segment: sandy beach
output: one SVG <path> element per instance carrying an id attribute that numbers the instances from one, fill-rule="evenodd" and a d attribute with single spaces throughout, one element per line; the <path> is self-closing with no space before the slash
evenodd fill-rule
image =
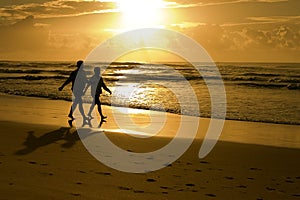
<path id="1" fill-rule="evenodd" d="M 16 96 L 0 94 L 0 117 L 1 135 L 0 164 L 0 199 L 146 199 L 273 199 L 300 199 L 300 131 L 299 126 L 278 124 L 235 121 L 226 121 L 221 137 L 212 151 L 203 159 L 198 159 L 198 153 L 210 119 L 200 119 L 200 125 L 196 138 L 189 149 L 176 161 L 170 165 L 157 171 L 139 174 L 121 172 L 106 166 L 92 156 L 87 150 L 80 139 L 75 128 L 69 128 L 66 117 L 71 103 L 66 101 Z M 157 149 L 168 143 L 180 120 L 180 116 L 175 114 L 167 114 L 167 121 L 159 136 L 152 137 L 147 139 L 135 138 L 118 132 L 118 127 L 112 114 L 114 107 L 104 106 L 102 111 L 108 116 L 107 122 L 103 124 L 100 130 L 119 146 L 128 151 L 139 152 L 146 152 Z M 129 116 L 136 124 L 145 125 L 149 124 L 149 112 L 158 117 L 163 113 L 150 111 L 134 110 Z M 129 130 L 133 127 L 125 127 Z"/>

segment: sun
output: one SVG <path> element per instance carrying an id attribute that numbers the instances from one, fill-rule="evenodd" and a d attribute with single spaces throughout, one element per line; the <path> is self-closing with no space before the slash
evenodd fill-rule
<path id="1" fill-rule="evenodd" d="M 162 9 L 164 6 L 164 1 L 162 0 L 117 0 L 117 2 L 118 8 L 121 13 L 122 17 L 122 29 L 126 29 L 126 30 L 130 29 L 143 28 L 153 28 L 162 27 Z"/>

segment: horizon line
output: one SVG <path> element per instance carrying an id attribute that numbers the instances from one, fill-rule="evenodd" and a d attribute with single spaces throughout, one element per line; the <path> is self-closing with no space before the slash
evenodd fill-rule
<path id="1" fill-rule="evenodd" d="M 258 61 L 215 61 L 212 63 L 252 63 L 256 64 L 259 63 L 264 64 L 262 63 L 277 64 L 296 64 L 300 63 L 300 61 Z M 153 64 L 172 63 L 186 63 L 188 62 L 178 61 L 158 61 L 150 62 L 136 61 L 132 61 L 128 60 L 130 61 L 118 61 L 114 62 L 102 61 L 96 61 L 94 62 L 105 63 L 126 63 L 145 64 Z M 0 59 L 0 62 L 69 62 L 74 62 L 74 63 L 79 60 L 81 60 L 85 61 L 84 59 L 68 60 L 14 60 L 4 59 Z M 209 62 L 195 61 L 195 63 L 207 63 Z"/>

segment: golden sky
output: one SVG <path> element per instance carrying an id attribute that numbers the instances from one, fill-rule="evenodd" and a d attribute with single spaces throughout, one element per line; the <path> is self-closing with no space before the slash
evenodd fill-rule
<path id="1" fill-rule="evenodd" d="M 107 0 L 103 1 L 47 0 L 0 0 L 0 60 L 15 60 L 72 61 L 85 58 L 90 51 L 102 42 L 120 32 L 138 28 L 153 27 L 171 29 L 187 35 L 203 46 L 215 61 L 252 62 L 300 62 L 300 0 L 294 0 Z"/>

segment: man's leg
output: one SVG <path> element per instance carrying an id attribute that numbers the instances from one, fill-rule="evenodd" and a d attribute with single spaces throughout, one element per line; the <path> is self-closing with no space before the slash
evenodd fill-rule
<path id="1" fill-rule="evenodd" d="M 74 120 L 73 112 L 76 108 L 78 103 L 77 103 L 74 101 L 71 106 L 68 116 L 69 117 L 73 120 Z"/>
<path id="2" fill-rule="evenodd" d="M 102 111 L 100 99 L 100 94 L 96 94 L 95 97 L 95 103 L 97 106 L 98 111 L 100 115 L 101 119 L 102 120 L 108 117 L 105 117 L 102 113 Z"/>
<path id="3" fill-rule="evenodd" d="M 73 126 L 72 123 L 75 118 L 74 118 L 73 114 L 73 110 L 75 110 L 77 106 L 77 104 L 75 100 L 71 106 L 70 111 L 68 117 L 72 118 L 69 120 L 68 121 L 69 126 L 72 127 Z"/>
<path id="4" fill-rule="evenodd" d="M 101 106 L 101 102 L 99 100 L 97 103 L 98 111 L 101 117 L 101 120 L 106 119 L 104 118 L 108 118 L 107 117 L 103 115 Z"/>
<path id="5" fill-rule="evenodd" d="M 79 106 L 79 110 L 84 120 L 87 118 L 85 115 L 83 107 L 83 104 L 81 96 L 80 97 L 76 97 L 76 99 L 75 99 L 77 103 Z"/>
<path id="6" fill-rule="evenodd" d="M 88 117 L 92 118 L 92 115 L 91 114 L 94 108 L 95 104 L 95 99 L 94 97 L 88 113 Z"/>

